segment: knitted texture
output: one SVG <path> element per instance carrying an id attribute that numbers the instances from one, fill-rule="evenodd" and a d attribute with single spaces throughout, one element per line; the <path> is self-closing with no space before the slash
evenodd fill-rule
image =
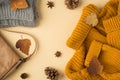
<path id="1" fill-rule="evenodd" d="M 102 15 L 104 15 L 103 20 L 103 24 L 105 29 L 107 33 L 107 41 L 110 45 L 119 49 L 120 49 L 120 41 L 119 43 L 120 35 L 120 21 L 119 23 L 120 19 L 120 7 L 119 3 L 120 5 L 120 0 L 112 0 L 106 4 L 102 10 L 100 15 L 104 14 Z"/>
<path id="2" fill-rule="evenodd" d="M 104 65 L 104 71 L 110 73 L 117 73 L 115 72 L 120 71 L 120 59 L 119 61 L 120 55 L 120 50 L 117 49 L 112 47 L 105 44 L 99 43 L 101 42 L 94 41 L 92 42 L 86 57 L 85 62 L 85 66 L 89 67 L 87 66 L 89 66 L 89 62 L 91 61 L 92 57 L 96 56 L 96 58 L 97 56 L 102 65 Z M 101 54 L 103 55 L 100 55 Z"/>
<path id="3" fill-rule="evenodd" d="M 0 11 L 0 27 L 4 27 L 15 26 L 35 26 L 36 22 L 36 20 L 38 17 L 38 15 L 36 9 L 36 0 L 27 0 L 27 1 L 29 5 L 29 7 L 25 9 L 20 9 L 15 11 L 11 9 L 9 5 L 4 3 L 3 2 L 0 6 L 1 13 Z"/>
<path id="4" fill-rule="evenodd" d="M 9 0 L 0 0 L 0 4 L 3 3 L 7 3 L 7 4 L 11 1 Z"/>
<path id="5" fill-rule="evenodd" d="M 84 61 L 86 52 L 84 45 L 84 43 L 74 54 L 73 56 L 67 64 L 66 69 L 65 71 L 67 76 L 72 80 L 104 80 L 101 76 L 97 75 L 98 76 L 90 76 L 88 72 L 87 73 L 87 69 L 84 65 Z"/>
<path id="6" fill-rule="evenodd" d="M 85 62 L 85 66 L 88 67 L 89 67 L 89 64 L 93 56 L 94 58 L 94 56 L 98 57 L 99 60 L 102 65 L 104 65 L 104 69 L 102 73 L 100 75 L 101 77 L 107 80 L 119 80 L 120 78 L 120 77 L 116 77 L 116 76 L 120 76 L 120 72 L 119 74 L 120 68 L 120 59 L 119 61 L 120 55 L 120 50 L 117 49 L 108 45 L 100 43 L 101 42 L 94 41 L 92 42 L 86 57 Z"/>
<path id="7" fill-rule="evenodd" d="M 99 11 L 95 5 L 89 4 L 91 5 L 86 6 L 83 10 L 82 17 L 81 15 L 80 19 L 77 24 L 76 27 L 72 33 L 72 34 L 68 40 L 67 41 L 67 45 L 72 48 L 75 49 L 79 49 L 81 45 L 85 40 L 87 36 L 88 37 L 90 36 L 95 37 L 93 38 L 101 41 L 105 43 L 106 43 L 106 38 L 91 26 L 90 26 L 85 23 L 84 24 L 84 19 L 89 15 L 92 13 L 96 13 L 98 16 Z M 91 40 L 88 41 L 88 38 L 86 42 L 89 44 L 92 40 L 92 37 Z M 95 30 L 92 30 L 93 29 Z"/>
<path id="8" fill-rule="evenodd" d="M 120 38 L 120 24 L 119 20 L 120 22 L 120 17 L 118 16 L 114 16 L 116 17 L 113 17 L 109 19 L 103 21 L 103 24 L 107 33 L 107 41 L 110 45 L 119 49 L 120 49 L 120 40 L 119 42 Z"/>
<path id="9" fill-rule="evenodd" d="M 120 55 L 120 26 L 120 16 L 120 6 L 119 4 L 120 0 L 111 0 L 100 10 L 94 5 L 91 4 L 85 7 L 84 8 L 81 16 L 77 24 L 70 37 L 68 38 L 67 42 L 67 46 L 75 50 L 75 52 L 73 56 L 69 61 L 66 66 L 66 75 L 72 80 L 120 80 L 120 59 L 119 61 Z M 103 71 L 99 74 L 94 75 L 90 75 L 88 71 L 87 72 L 88 67 L 89 69 L 90 63 L 93 57 L 97 57 L 99 61 L 103 67 Z M 99 22 L 97 25 L 98 26 L 92 27 L 92 26 L 85 23 L 84 20 L 87 16 L 91 14 L 92 13 L 98 14 L 97 15 Z"/>
<path id="10" fill-rule="evenodd" d="M 4 2 L 6 0 L 0 0 L 0 3 Z"/>

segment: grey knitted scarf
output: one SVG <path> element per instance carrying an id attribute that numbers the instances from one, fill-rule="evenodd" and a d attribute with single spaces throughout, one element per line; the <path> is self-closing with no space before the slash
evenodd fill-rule
<path id="1" fill-rule="evenodd" d="M 17 26 L 31 26 L 29 27 L 37 25 L 36 24 L 36 19 L 38 18 L 38 14 L 36 10 L 36 0 L 27 0 L 27 1 L 29 5 L 29 7 L 25 9 L 20 9 L 15 11 L 11 9 L 9 5 L 5 3 L 0 4 L 0 27 L 4 27 Z"/>
<path id="2" fill-rule="evenodd" d="M 0 0 L 0 4 L 3 3 L 9 3 L 11 1 L 9 0 Z"/>

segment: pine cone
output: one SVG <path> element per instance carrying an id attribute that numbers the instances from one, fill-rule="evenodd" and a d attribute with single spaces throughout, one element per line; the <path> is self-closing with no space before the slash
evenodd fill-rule
<path id="1" fill-rule="evenodd" d="M 78 7 L 79 5 L 79 0 L 65 0 L 65 6 L 66 4 L 68 9 L 73 9 Z"/>
<path id="2" fill-rule="evenodd" d="M 45 72 L 46 76 L 47 74 L 47 79 L 54 80 L 56 80 L 57 79 L 59 74 L 57 70 L 51 67 L 46 67 Z"/>

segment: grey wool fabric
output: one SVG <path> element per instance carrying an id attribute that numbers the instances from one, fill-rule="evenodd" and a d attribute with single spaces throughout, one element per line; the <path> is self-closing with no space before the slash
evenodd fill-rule
<path id="1" fill-rule="evenodd" d="M 5 3 L 0 4 L 0 27 L 4 27 L 17 26 L 27 26 L 31 27 L 36 25 L 36 20 L 38 17 L 38 13 L 36 7 L 36 1 L 38 0 L 27 0 L 29 7 L 25 9 L 19 9 L 15 11 L 11 9 L 9 5 Z"/>
<path id="2" fill-rule="evenodd" d="M 11 1 L 9 0 L 0 0 L 0 4 L 3 3 L 9 3 Z"/>

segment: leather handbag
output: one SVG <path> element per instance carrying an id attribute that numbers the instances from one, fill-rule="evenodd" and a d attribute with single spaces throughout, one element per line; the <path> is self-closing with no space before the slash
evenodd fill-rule
<path id="1" fill-rule="evenodd" d="M 0 34 L 1 35 L 0 38 L 0 80 L 4 80 L 7 76 L 17 69 L 21 64 L 29 60 L 32 55 L 36 53 L 38 45 L 36 44 L 38 44 L 34 37 L 33 37 L 30 35 L 26 33 L 18 32 L 10 31 L 6 30 L 2 30 Z M 27 55 L 22 52 L 18 49 L 16 49 L 15 43 L 16 45 L 17 38 L 12 38 L 15 40 L 13 40 L 7 37 L 9 36 L 11 35 L 9 34 L 18 36 L 22 35 L 24 37 L 26 38 L 24 39 L 28 38 L 30 39 L 32 44 L 31 43 L 32 50 L 30 50 L 29 55 Z M 11 40 L 12 42 L 9 41 Z M 9 44 L 10 43 L 12 44 Z"/>

